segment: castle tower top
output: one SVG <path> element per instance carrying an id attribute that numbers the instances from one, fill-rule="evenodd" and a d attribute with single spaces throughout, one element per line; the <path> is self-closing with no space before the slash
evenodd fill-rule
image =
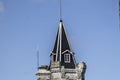
<path id="1" fill-rule="evenodd" d="M 66 68 L 75 68 L 75 62 L 74 55 L 71 48 L 68 40 L 67 37 L 63 22 L 64 21 L 60 20 L 59 27 L 58 29 L 56 38 L 53 50 L 51 54 L 52 62 L 60 62 L 60 65 L 65 67 Z"/>

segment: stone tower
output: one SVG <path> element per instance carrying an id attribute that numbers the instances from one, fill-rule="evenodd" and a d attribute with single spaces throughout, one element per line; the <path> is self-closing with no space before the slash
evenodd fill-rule
<path id="1" fill-rule="evenodd" d="M 84 75 L 86 67 L 85 63 L 83 62 L 76 63 L 75 56 L 74 57 L 75 53 L 72 50 L 68 40 L 67 37 L 65 30 L 64 25 L 62 20 L 60 20 L 59 26 L 55 42 L 54 47 L 50 56 L 50 64 L 48 66 L 46 65 L 39 67 L 36 73 L 37 77 L 37 80 L 84 80 Z"/>

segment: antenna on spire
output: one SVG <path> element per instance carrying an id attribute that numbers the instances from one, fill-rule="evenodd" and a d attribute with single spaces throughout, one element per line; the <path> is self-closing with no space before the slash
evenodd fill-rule
<path id="1" fill-rule="evenodd" d="M 39 51 L 37 49 L 37 69 L 39 69 Z"/>
<path id="2" fill-rule="evenodd" d="M 60 0 L 60 20 L 62 20 L 62 0 Z"/>

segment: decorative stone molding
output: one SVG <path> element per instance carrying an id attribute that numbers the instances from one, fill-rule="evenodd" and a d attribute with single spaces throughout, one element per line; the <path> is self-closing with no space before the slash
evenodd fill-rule
<path id="1" fill-rule="evenodd" d="M 56 61 L 58 62 L 51 62 L 51 68 L 59 68 L 60 66 L 60 62 Z"/>
<path id="2" fill-rule="evenodd" d="M 86 64 L 83 62 L 79 62 L 77 65 L 77 69 L 78 79 L 83 80 L 84 80 L 84 77 L 86 68 Z"/>

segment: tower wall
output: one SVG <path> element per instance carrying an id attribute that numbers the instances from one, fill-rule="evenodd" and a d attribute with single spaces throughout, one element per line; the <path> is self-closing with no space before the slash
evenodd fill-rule
<path id="1" fill-rule="evenodd" d="M 57 66 L 58 67 L 55 66 L 50 68 L 50 70 L 39 69 L 36 73 L 37 77 L 37 80 L 43 80 L 41 79 L 50 80 L 84 80 L 84 75 L 86 67 L 85 63 L 83 62 L 81 62 L 77 64 L 76 65 L 75 69 L 68 69 L 64 68 L 64 66 L 59 67 Z M 58 65 L 58 62 L 57 62 L 55 63 L 54 64 L 54 65 Z"/>

